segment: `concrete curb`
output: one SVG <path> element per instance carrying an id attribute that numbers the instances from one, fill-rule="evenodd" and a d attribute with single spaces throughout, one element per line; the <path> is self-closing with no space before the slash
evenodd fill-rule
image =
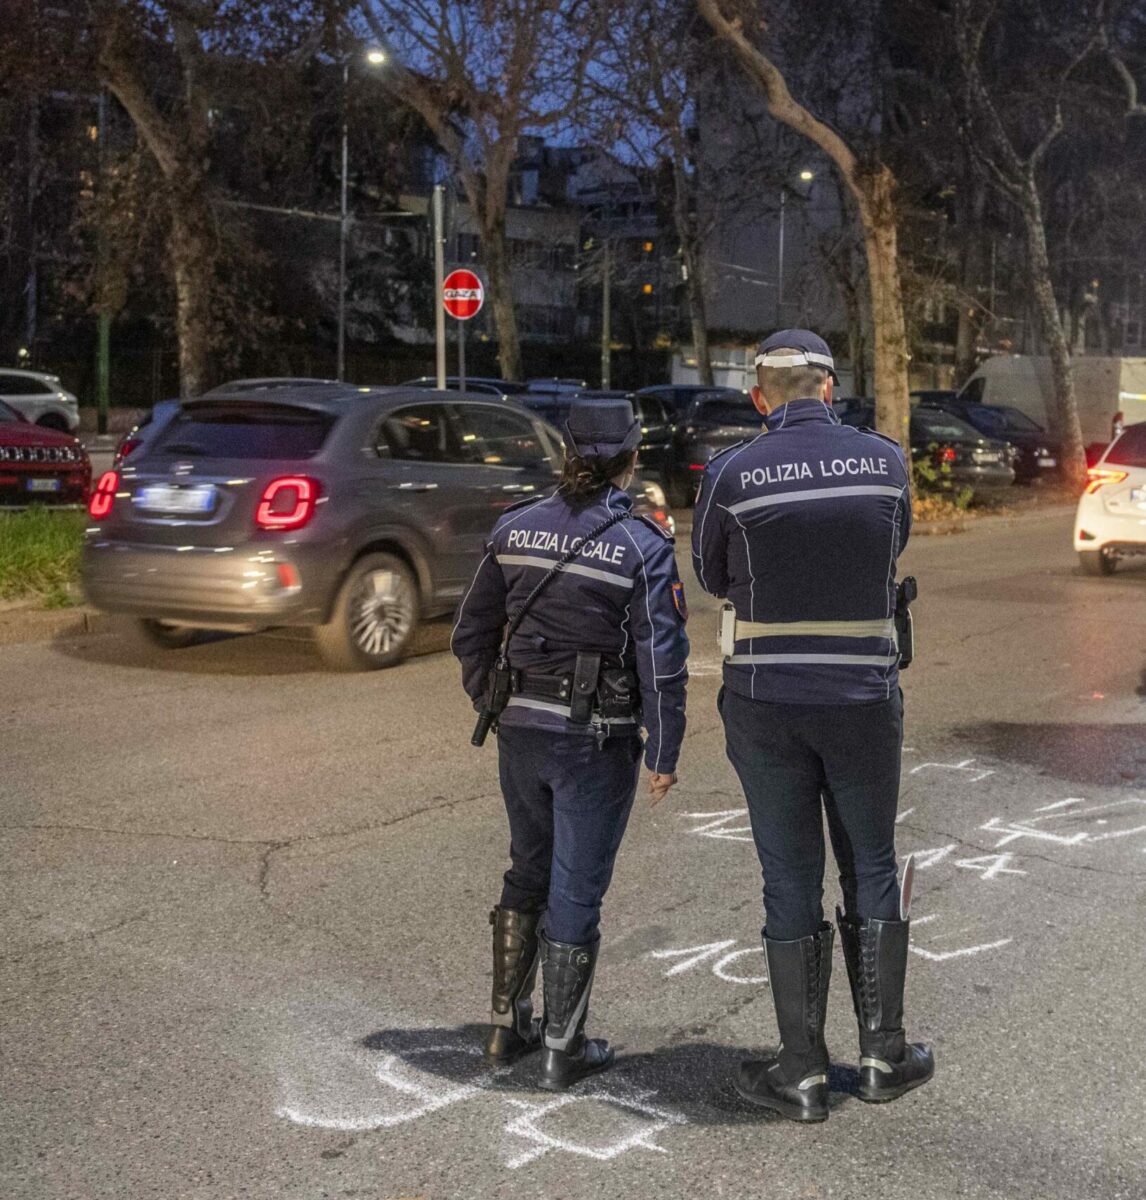
<path id="1" fill-rule="evenodd" d="M 12 609 L 0 612 L 0 646 L 53 640 L 108 632 L 112 626 L 112 618 L 85 605 L 57 610 Z"/>

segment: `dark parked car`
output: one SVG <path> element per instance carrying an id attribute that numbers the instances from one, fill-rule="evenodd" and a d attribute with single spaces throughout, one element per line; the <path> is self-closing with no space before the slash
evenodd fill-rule
<path id="1" fill-rule="evenodd" d="M 49 427 L 33 424 L 14 408 L 0 401 L 0 504 L 22 506 L 35 502 L 78 504 L 86 502 L 90 490 L 91 466 L 86 450 L 75 436 Z"/>
<path id="2" fill-rule="evenodd" d="M 934 486 L 942 490 L 969 487 L 977 494 L 989 494 L 1012 485 L 1016 476 L 1011 463 L 1015 452 L 1007 442 L 987 438 L 965 422 L 943 410 L 921 405 L 911 410 L 909 436 L 913 463 L 926 465 L 935 476 Z M 872 428 L 875 424 L 875 401 L 863 398 L 841 400 L 833 406 L 844 424 Z"/>
<path id="3" fill-rule="evenodd" d="M 1013 464 L 1017 482 L 1028 482 L 1057 473 L 1060 457 L 1059 446 L 1042 427 L 1021 411 L 1011 406 L 982 404 L 973 401 L 948 398 L 937 401 L 925 400 L 920 403 L 929 408 L 936 408 L 954 415 L 972 426 L 985 436 L 1010 443 L 1018 451 Z"/>
<path id="4" fill-rule="evenodd" d="M 259 377 L 230 380 L 208 391 L 205 395 L 232 395 L 238 393 L 274 391 L 284 388 L 311 387 L 327 387 L 342 388 L 346 386 L 333 380 L 319 378 L 297 377 Z"/>
<path id="5" fill-rule="evenodd" d="M 175 399 L 161 400 L 129 430 L 120 441 L 115 452 L 113 467 L 117 467 L 129 456 L 134 453 L 157 433 L 171 416 L 178 410 L 180 401 Z"/>
<path id="6" fill-rule="evenodd" d="M 685 385 L 668 384 L 648 386 L 639 390 L 638 396 L 652 396 L 658 398 L 678 421 L 687 411 L 691 403 L 700 396 L 716 391 L 723 392 L 736 391 L 736 389 L 720 387 L 713 385 Z M 738 391 L 736 394 L 748 395 Z"/>
<path id="7" fill-rule="evenodd" d="M 347 389 L 282 389 L 272 396 L 212 395 L 189 401 L 122 465 L 100 478 L 89 509 L 94 522 L 85 539 L 81 574 L 89 598 L 99 609 L 132 615 L 148 640 L 170 649 L 193 642 L 202 628 L 248 631 L 274 626 L 312 626 L 323 658 L 339 669 L 386 667 L 401 658 L 420 619 L 446 614 L 455 607 L 482 554 L 490 527 L 508 505 L 554 486 L 562 455 L 554 432 L 537 417 L 506 403 L 406 389 Z"/>
<path id="8" fill-rule="evenodd" d="M 690 505 L 694 502 L 704 468 L 713 455 L 731 445 L 759 434 L 764 421 L 748 394 L 728 387 L 694 390 L 683 414 L 678 413 L 673 439 L 664 469 L 664 487 L 670 504 L 674 506 Z"/>

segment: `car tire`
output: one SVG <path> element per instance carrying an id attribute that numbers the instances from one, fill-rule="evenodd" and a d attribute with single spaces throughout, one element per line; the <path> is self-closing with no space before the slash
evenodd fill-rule
<path id="1" fill-rule="evenodd" d="M 62 433 L 70 432 L 66 419 L 55 413 L 47 413 L 40 417 L 36 423 L 38 426 Z"/>
<path id="2" fill-rule="evenodd" d="M 149 647 L 167 650 L 183 649 L 193 645 L 199 641 L 203 631 L 194 626 L 154 619 L 139 619 L 133 622 L 133 627 L 140 640 Z"/>
<path id="3" fill-rule="evenodd" d="M 315 639 L 320 655 L 329 666 L 342 671 L 378 670 L 395 665 L 408 651 L 419 622 L 420 597 L 416 578 L 406 563 L 390 553 L 373 553 L 361 557 L 354 563 L 341 585 L 328 622 L 315 628 Z"/>
<path id="4" fill-rule="evenodd" d="M 1108 576 L 1113 574 L 1116 568 L 1116 560 L 1104 549 L 1079 551 L 1079 559 L 1083 573 L 1090 576 Z"/>

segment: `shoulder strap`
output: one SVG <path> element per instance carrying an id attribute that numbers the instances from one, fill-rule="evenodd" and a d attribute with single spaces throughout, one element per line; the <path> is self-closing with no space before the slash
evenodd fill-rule
<path id="1" fill-rule="evenodd" d="M 506 658 L 510 642 L 527 613 L 545 589 L 579 554 L 585 544 L 598 537 L 618 522 L 629 518 L 632 514 L 627 510 L 621 510 L 611 514 L 608 518 L 593 529 L 555 563 L 538 582 L 510 619 L 503 640 L 500 653 L 502 659 Z"/>

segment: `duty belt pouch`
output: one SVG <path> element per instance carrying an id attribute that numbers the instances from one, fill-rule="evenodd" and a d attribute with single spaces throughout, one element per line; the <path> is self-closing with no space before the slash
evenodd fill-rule
<path id="1" fill-rule="evenodd" d="M 635 672 L 621 668 L 607 668 L 601 672 L 600 681 L 597 691 L 598 710 L 600 717 L 606 720 L 630 718 L 634 717 L 639 707 L 639 683 Z"/>
<path id="2" fill-rule="evenodd" d="M 574 671 L 571 704 L 570 720 L 577 724 L 589 725 L 592 721 L 598 683 L 601 672 L 601 654 L 578 653 Z"/>

